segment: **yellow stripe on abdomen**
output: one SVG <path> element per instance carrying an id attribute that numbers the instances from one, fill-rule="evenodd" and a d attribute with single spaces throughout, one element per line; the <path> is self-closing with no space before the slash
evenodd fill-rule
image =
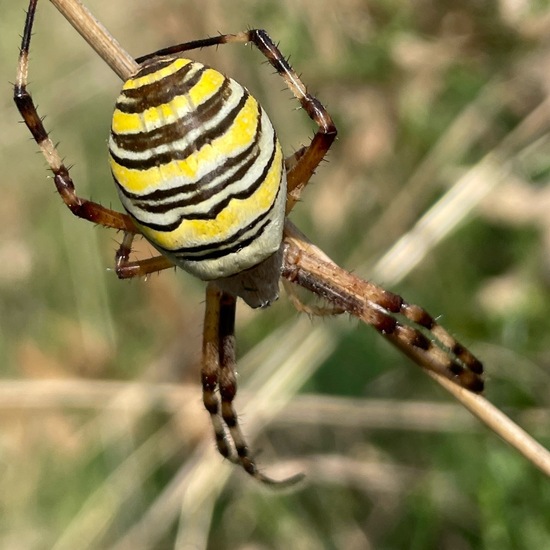
<path id="1" fill-rule="evenodd" d="M 281 183 L 282 167 L 282 152 L 278 145 L 272 165 L 263 183 L 255 193 L 245 200 L 232 199 L 227 206 L 212 220 L 182 220 L 178 228 L 169 232 L 156 231 L 144 226 L 139 226 L 141 231 L 149 240 L 167 251 L 171 251 L 186 247 L 196 246 L 209 242 L 223 241 L 239 228 L 247 225 L 271 207 L 275 200 Z"/>
<path id="2" fill-rule="evenodd" d="M 226 157 L 249 144 L 256 133 L 257 123 L 258 104 L 253 97 L 249 96 L 244 107 L 240 112 L 231 127 L 224 135 L 191 154 L 183 160 L 176 160 L 147 170 L 129 169 L 120 165 L 111 157 L 110 159 L 111 169 L 115 178 L 124 188 L 133 193 L 144 193 L 161 186 L 166 182 L 175 178 L 180 177 L 191 180 L 196 180 L 198 169 L 218 164 L 221 158 Z"/>
<path id="3" fill-rule="evenodd" d="M 186 95 L 179 95 L 175 97 L 168 103 L 153 107 L 138 113 L 126 113 L 116 108 L 113 116 L 112 125 L 113 132 L 120 134 L 143 132 L 174 122 L 179 118 L 191 112 L 219 89 L 224 80 L 224 75 L 212 69 L 207 69 L 202 75 L 198 83 L 193 86 Z M 158 76 L 165 70 L 160 71 L 134 80 L 142 82 L 142 86 L 162 80 Z"/>

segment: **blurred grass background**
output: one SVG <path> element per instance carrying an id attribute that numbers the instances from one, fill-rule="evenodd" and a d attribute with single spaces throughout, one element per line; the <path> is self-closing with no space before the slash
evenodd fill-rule
<path id="1" fill-rule="evenodd" d="M 1 96 L 0 161 L 3 169 L 0 243 L 0 547 L 8 549 L 161 548 L 532 549 L 550 546 L 550 484 L 537 470 L 470 417 L 417 368 L 370 330 L 347 319 L 308 319 L 297 315 L 284 297 L 267 311 L 256 312 L 240 307 L 238 323 L 241 420 L 267 474 L 277 477 L 305 471 L 307 483 L 294 493 L 277 493 L 262 488 L 216 456 L 197 381 L 202 319 L 203 284 L 180 272 L 167 272 L 144 281 L 120 282 L 111 270 L 118 235 L 73 218 L 56 195 L 42 159 L 13 106 L 8 81 L 13 83 L 26 3 L 1 0 L 0 71 L 4 84 Z M 486 362 L 488 397 L 548 446 L 550 442 L 550 101 L 550 6 L 545 1 L 506 0 L 487 2 L 324 0 L 235 1 L 91 0 L 87 4 L 135 57 L 176 42 L 252 27 L 266 28 L 334 117 L 340 138 L 291 218 L 340 265 L 380 283 L 422 305 Z M 118 205 L 106 161 L 106 139 L 119 82 L 47 1 L 40 3 L 31 57 L 31 90 L 83 196 Z M 288 155 L 310 137 L 313 127 L 256 50 L 229 46 L 196 55 L 249 86 L 271 115 Z M 147 256 L 150 250 L 140 242 L 138 253 Z"/>

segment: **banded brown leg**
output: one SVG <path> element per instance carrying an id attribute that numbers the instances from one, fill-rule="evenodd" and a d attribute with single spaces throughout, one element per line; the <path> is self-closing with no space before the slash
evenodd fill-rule
<path id="1" fill-rule="evenodd" d="M 301 238 L 294 238 L 292 226 L 288 222 L 285 229 L 287 242 L 292 241 L 294 246 L 285 245 L 285 258 L 282 274 L 288 281 L 298 284 L 371 325 L 383 336 L 394 343 L 406 354 L 411 356 L 417 363 L 454 381 L 464 388 L 476 393 L 480 393 L 484 390 L 483 364 L 440 325 L 420 306 L 409 304 L 401 297 L 384 289 L 373 283 L 365 281 L 329 262 L 323 262 L 308 253 L 307 245 L 301 246 Z"/>
<path id="2" fill-rule="evenodd" d="M 68 169 L 61 160 L 61 156 L 44 126 L 42 119 L 39 115 L 35 104 L 27 88 L 28 83 L 29 52 L 35 13 L 38 0 L 30 0 L 21 45 L 16 80 L 14 87 L 14 101 L 25 123 L 39 147 L 54 176 L 54 182 L 57 190 L 66 205 L 74 215 L 100 225 L 132 233 L 138 232 L 128 214 L 118 212 L 78 196 Z"/>
<path id="3" fill-rule="evenodd" d="M 235 34 L 227 34 L 184 43 L 166 48 L 136 59 L 138 63 L 159 55 L 167 55 L 212 46 L 231 43 L 251 43 L 256 46 L 283 79 L 290 90 L 297 99 L 310 118 L 317 124 L 318 129 L 309 145 L 300 149 L 287 176 L 287 203 L 286 210 L 288 214 L 299 199 L 302 192 L 319 164 L 323 160 L 336 137 L 337 131 L 331 116 L 319 100 L 310 94 L 300 78 L 265 31 L 260 29 L 253 29 L 248 31 Z"/>
<path id="4" fill-rule="evenodd" d="M 203 403 L 210 415 L 218 451 L 222 456 L 239 465 L 250 475 L 263 483 L 280 487 L 290 486 L 298 482 L 304 477 L 300 474 L 278 482 L 266 476 L 259 471 L 240 428 L 237 415 L 233 403 L 237 391 L 235 341 L 234 329 L 235 323 L 236 298 L 218 289 L 213 282 L 207 286 L 203 339 L 202 370 Z"/>

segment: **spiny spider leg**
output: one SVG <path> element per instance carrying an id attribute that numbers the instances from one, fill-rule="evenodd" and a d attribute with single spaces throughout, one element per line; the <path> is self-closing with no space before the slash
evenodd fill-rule
<path id="1" fill-rule="evenodd" d="M 241 430 L 233 403 L 237 390 L 235 336 L 234 332 L 236 305 L 236 299 L 229 294 L 221 291 L 211 282 L 207 287 L 203 341 L 202 375 L 203 397 L 204 406 L 210 414 L 211 421 L 218 451 L 223 457 L 240 466 L 250 475 L 263 483 L 284 487 L 292 485 L 303 479 L 302 473 L 280 481 L 271 479 L 259 472 Z M 229 444 L 227 434 L 229 434 Z"/>
<path id="2" fill-rule="evenodd" d="M 16 80 L 14 87 L 14 100 L 24 122 L 32 134 L 54 175 L 54 181 L 58 192 L 66 205 L 74 215 L 101 225 L 133 233 L 138 232 L 131 219 L 128 215 L 112 210 L 94 202 L 79 197 L 76 193 L 74 184 L 67 168 L 63 163 L 55 145 L 48 134 L 31 96 L 27 90 L 28 80 L 29 51 L 37 0 L 30 0 L 21 45 Z"/>
<path id="3" fill-rule="evenodd" d="M 381 335 L 392 341 L 406 353 L 415 357 L 422 356 L 422 365 L 447 377 L 472 392 L 480 393 L 484 390 L 483 366 L 480 361 L 441 326 L 420 306 L 408 304 L 399 296 L 383 289 L 371 282 L 366 282 L 328 262 L 323 262 L 311 257 L 303 247 L 290 254 L 287 245 L 283 270 L 283 277 L 310 290 L 319 296 L 355 315 L 374 327 Z"/>
<path id="4" fill-rule="evenodd" d="M 175 266 L 171 260 L 164 256 L 160 255 L 145 259 L 141 259 L 136 261 L 130 261 L 129 257 L 132 251 L 132 245 L 135 234 L 131 233 L 125 233 L 122 241 L 115 255 L 115 270 L 119 279 L 125 279 L 146 276 L 151 273 L 161 271 Z"/>
<path id="5" fill-rule="evenodd" d="M 227 34 L 184 43 L 166 48 L 136 59 L 139 64 L 153 57 L 178 53 L 194 49 L 231 43 L 251 43 L 255 45 L 284 80 L 291 91 L 308 115 L 317 124 L 318 129 L 310 144 L 299 151 L 296 161 L 287 175 L 287 203 L 286 210 L 288 214 L 299 199 L 302 192 L 319 164 L 323 160 L 336 137 L 337 131 L 330 115 L 321 103 L 309 93 L 300 78 L 265 31 L 260 29 L 254 29 L 236 34 Z"/>

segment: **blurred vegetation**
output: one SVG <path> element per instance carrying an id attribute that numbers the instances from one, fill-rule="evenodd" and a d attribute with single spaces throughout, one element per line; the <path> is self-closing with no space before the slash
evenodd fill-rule
<path id="1" fill-rule="evenodd" d="M 307 484 L 290 494 L 265 490 L 216 456 L 198 383 L 203 284 L 180 272 L 167 272 L 144 281 L 119 282 L 110 270 L 119 236 L 73 218 L 55 194 L 44 164 L 13 106 L 8 81 L 14 80 L 25 2 L 2 3 L 1 72 L 5 84 L 1 95 L 0 160 L 4 173 L 0 206 L 0 547 L 8 549 L 159 548 L 534 549 L 550 546 L 550 483 L 541 473 L 471 418 L 374 332 L 345 319 L 303 319 L 284 297 L 267 311 L 253 312 L 241 306 L 238 327 L 242 423 L 267 472 L 277 477 L 304 470 Z M 403 294 L 408 301 L 421 304 L 486 362 L 488 397 L 548 446 L 550 442 L 550 100 L 550 11 L 547 2 L 305 0 L 291 1 L 90 0 L 87 4 L 134 56 L 177 42 L 252 27 L 266 28 L 334 117 L 341 134 L 292 219 L 339 264 Z M 39 4 L 30 68 L 31 90 L 83 196 L 118 205 L 106 162 L 106 141 L 118 80 L 47 1 Z M 258 53 L 248 48 L 228 46 L 196 55 L 247 85 L 270 112 L 288 154 L 305 142 L 314 129 Z M 446 203 L 447 214 L 435 223 L 429 215 Z M 408 247 L 396 257 L 394 245 L 408 235 Z M 137 254 L 151 254 L 143 242 Z"/>

